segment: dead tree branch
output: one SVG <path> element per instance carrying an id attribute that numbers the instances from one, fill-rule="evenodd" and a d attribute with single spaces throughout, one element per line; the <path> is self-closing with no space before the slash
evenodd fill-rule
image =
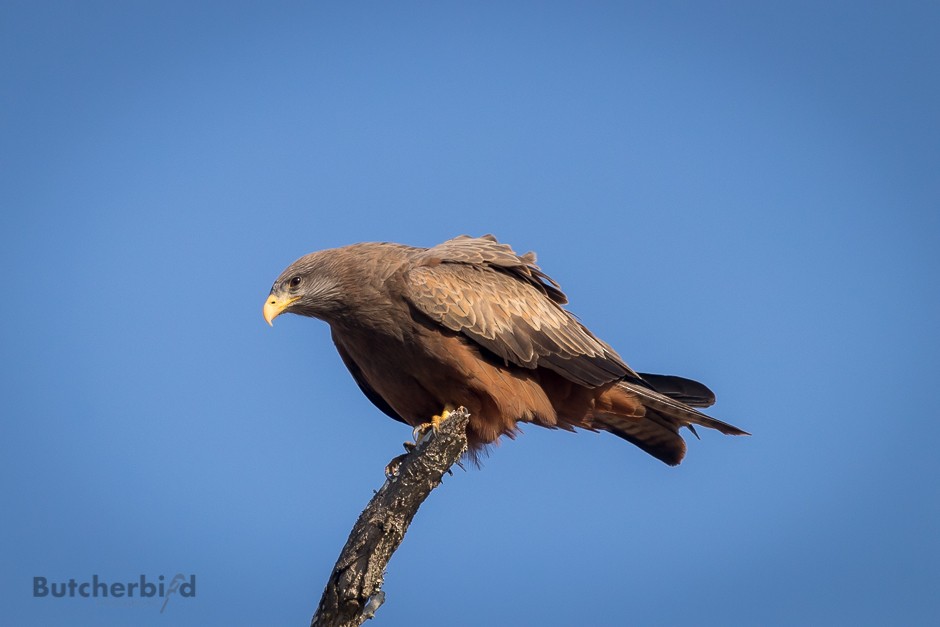
<path id="1" fill-rule="evenodd" d="M 397 549 L 420 506 L 434 488 L 440 484 L 442 477 L 460 457 L 467 447 L 466 429 L 469 418 L 467 410 L 461 407 L 440 424 L 439 428 L 421 441 L 413 451 L 402 458 L 395 476 L 386 482 L 373 497 L 355 524 L 331 574 L 310 627 L 357 627 L 372 616 L 385 599 L 381 590 L 385 568 L 393 553 Z"/>

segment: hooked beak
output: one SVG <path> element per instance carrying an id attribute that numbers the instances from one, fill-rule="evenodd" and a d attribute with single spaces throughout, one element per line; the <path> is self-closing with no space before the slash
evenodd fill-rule
<path id="1" fill-rule="evenodd" d="M 273 320 L 287 309 L 291 304 L 299 299 L 299 296 L 289 298 L 272 293 L 266 299 L 263 309 L 263 315 L 266 322 L 273 327 Z"/>

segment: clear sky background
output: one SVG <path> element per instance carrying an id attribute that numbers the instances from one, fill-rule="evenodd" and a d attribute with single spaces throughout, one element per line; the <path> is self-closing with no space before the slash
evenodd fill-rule
<path id="1" fill-rule="evenodd" d="M 410 431 L 372 408 L 344 369 L 323 323 L 286 315 L 269 329 L 260 310 L 273 279 L 296 257 L 317 249 L 376 239 L 428 246 L 462 233 L 494 233 L 521 252 L 532 250 L 571 297 L 571 310 L 637 369 L 700 378 L 719 394 L 713 414 L 754 433 L 749 439 L 704 432 L 680 467 L 671 469 L 611 435 L 527 430 L 498 448 L 480 470 L 460 471 L 429 497 L 391 563 L 377 625 L 929 625 L 940 617 L 940 516 L 937 396 L 940 306 L 940 11 L 935 3 L 785 2 L 654 3 L 42 2 L 6 0 L 0 8 L 0 270 L 7 301 L 2 310 L 0 623 L 14 625 L 306 625 L 349 530 Z M 171 600 L 162 616 L 157 601 L 32 598 L 32 578 L 124 581 L 196 573 L 197 597 Z"/>

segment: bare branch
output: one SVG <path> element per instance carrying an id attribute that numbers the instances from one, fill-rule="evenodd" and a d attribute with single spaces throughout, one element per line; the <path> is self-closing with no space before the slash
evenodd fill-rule
<path id="1" fill-rule="evenodd" d="M 462 407 L 450 414 L 430 436 L 421 440 L 415 450 L 401 458 L 396 474 L 379 489 L 356 522 L 331 574 L 310 627 L 357 627 L 373 615 L 385 598 L 381 589 L 385 569 L 392 555 L 400 544 L 419 507 L 467 448 L 466 429 L 470 413 Z"/>

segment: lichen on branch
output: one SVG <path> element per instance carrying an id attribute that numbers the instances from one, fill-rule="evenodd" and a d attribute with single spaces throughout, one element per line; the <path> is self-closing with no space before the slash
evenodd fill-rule
<path id="1" fill-rule="evenodd" d="M 396 471 L 375 494 L 356 522 L 330 576 L 310 627 L 357 627 L 373 616 L 384 600 L 384 594 L 381 590 L 385 569 L 392 555 L 401 543 L 410 524 L 422 503 L 467 449 L 466 428 L 471 414 L 462 407 L 450 413 L 440 425 L 419 441 L 413 450 L 398 461 Z"/>

